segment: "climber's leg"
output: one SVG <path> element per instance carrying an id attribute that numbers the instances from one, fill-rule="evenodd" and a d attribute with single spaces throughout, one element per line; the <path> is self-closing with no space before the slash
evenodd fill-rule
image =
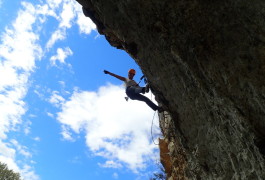
<path id="1" fill-rule="evenodd" d="M 155 104 L 148 98 L 147 97 L 140 94 L 135 94 L 131 96 L 128 96 L 133 100 L 137 100 L 145 102 L 147 105 L 155 111 L 159 109 L 159 107 Z"/>

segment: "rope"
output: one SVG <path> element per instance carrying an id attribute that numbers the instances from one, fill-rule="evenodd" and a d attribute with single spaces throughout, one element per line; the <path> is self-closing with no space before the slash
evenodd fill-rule
<path id="1" fill-rule="evenodd" d="M 155 145 L 159 145 L 160 144 L 155 143 L 153 136 L 152 130 L 154 118 L 156 113 L 156 112 L 155 110 L 153 117 L 151 127 L 151 134 L 152 140 Z M 152 91 L 151 93 L 151 102 L 152 100 Z M 150 87 L 149 86 L 149 88 L 150 88 Z"/>
<path id="2" fill-rule="evenodd" d="M 155 145 L 159 145 L 160 144 L 156 144 L 154 140 L 152 131 L 154 118 L 156 113 L 156 112 L 155 110 L 153 117 L 151 127 L 151 134 L 152 140 Z"/>
<path id="3" fill-rule="evenodd" d="M 152 130 L 153 128 L 153 123 L 156 112 L 155 110 L 152 120 L 151 129 L 151 134 L 152 140 L 155 145 L 159 145 L 160 144 L 155 143 L 153 136 Z M 138 83 L 138 86 L 140 84 L 143 78 L 143 75 Z M 152 92 L 151 94 L 151 102 L 152 100 Z M 150 87 L 149 86 L 149 88 L 150 88 Z"/>

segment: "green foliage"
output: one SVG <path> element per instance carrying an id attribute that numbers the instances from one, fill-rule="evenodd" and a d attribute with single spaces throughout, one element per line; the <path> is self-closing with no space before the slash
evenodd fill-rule
<path id="1" fill-rule="evenodd" d="M 6 164 L 0 162 L 0 180 L 21 180 L 20 175 L 19 173 L 15 173 L 13 170 L 9 170 Z"/>

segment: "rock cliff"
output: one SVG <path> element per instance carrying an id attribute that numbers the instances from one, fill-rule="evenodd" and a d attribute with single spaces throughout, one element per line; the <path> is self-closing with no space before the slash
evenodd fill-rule
<path id="1" fill-rule="evenodd" d="M 161 147 L 167 147 L 164 153 L 169 153 L 170 157 L 167 164 L 168 179 L 265 179 L 265 58 L 265 0 L 228 0 L 220 1 L 198 0 L 153 0 L 149 1 L 139 0 L 76 0 L 83 6 L 84 14 L 92 19 L 97 26 L 99 33 L 103 34 L 112 46 L 123 49 L 131 55 L 135 60 L 149 80 L 157 101 L 168 111 L 161 115 L 160 126 L 165 137 L 161 142 Z M 163 161 L 163 149 L 162 151 L 161 161 Z"/>

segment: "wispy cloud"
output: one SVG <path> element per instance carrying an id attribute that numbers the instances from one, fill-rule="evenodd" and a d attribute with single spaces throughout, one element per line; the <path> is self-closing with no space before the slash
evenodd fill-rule
<path id="1" fill-rule="evenodd" d="M 16 140 L 11 140 L 11 143 L 4 142 L 0 140 L 0 162 L 3 162 L 7 164 L 9 168 L 14 170 L 15 172 L 19 172 L 23 179 L 28 180 L 38 180 L 39 178 L 35 173 L 33 170 L 32 166 L 26 164 L 21 161 L 20 160 L 20 165 L 22 162 L 22 167 L 21 165 L 20 167 L 16 161 L 17 152 L 18 153 L 27 158 L 30 158 L 31 156 L 32 155 L 28 152 L 26 147 L 25 146 L 21 146 Z"/>
<path id="2" fill-rule="evenodd" d="M 132 101 L 126 102 L 123 96 L 125 91 L 122 87 L 109 84 L 108 85 L 100 88 L 97 92 L 81 91 L 76 90 L 68 101 L 62 104 L 62 111 L 58 113 L 57 120 L 61 123 L 63 128 L 67 127 L 75 133 L 86 132 L 86 143 L 91 152 L 96 155 L 101 156 L 107 159 L 105 163 L 100 165 L 103 167 L 111 167 L 116 168 L 125 166 L 136 172 L 138 170 L 144 169 L 149 161 L 156 157 L 156 146 L 150 141 L 150 129 L 152 118 L 154 113 L 145 103 L 137 101 Z M 67 129 L 67 133 L 69 136 L 69 129 Z"/>
<path id="3" fill-rule="evenodd" d="M 42 50 L 38 43 L 39 36 L 34 32 L 32 27 L 36 21 L 36 9 L 31 3 L 22 2 L 23 9 L 19 11 L 16 19 L 9 28 L 8 26 L 1 35 L 0 54 L 0 120 L 0 146 L 2 147 L 0 151 L 0 161 L 7 163 L 9 167 L 20 173 L 24 179 L 38 179 L 38 176 L 34 174 L 33 168 L 29 165 L 25 164 L 21 166 L 17 166 L 17 156 L 21 155 L 26 158 L 30 158 L 31 155 L 25 146 L 20 145 L 17 140 L 10 140 L 11 144 L 3 141 L 8 138 L 7 133 L 10 131 L 15 131 L 17 126 L 22 122 L 21 116 L 25 114 L 27 108 L 26 104 L 23 100 L 27 92 L 29 84 L 28 81 L 30 74 L 35 70 L 35 61 L 40 59 L 42 55 Z"/>
<path id="4" fill-rule="evenodd" d="M 98 165 L 105 168 L 122 168 L 122 165 L 119 163 L 112 160 L 109 160 L 107 161 L 103 164 L 99 163 Z"/>
<path id="5" fill-rule="evenodd" d="M 27 147 L 20 144 L 17 140 L 13 139 L 10 140 L 10 141 L 17 151 L 17 152 L 25 157 L 29 158 L 32 157 L 32 154 L 29 152 Z"/>
<path id="6" fill-rule="evenodd" d="M 62 130 L 61 134 L 64 140 L 70 141 L 73 142 L 76 140 L 72 137 L 72 133 L 70 128 L 68 127 L 70 126 L 62 125 Z"/>
<path id="7" fill-rule="evenodd" d="M 66 30 L 70 28 L 75 24 L 77 24 L 79 28 L 80 33 L 90 34 L 92 30 L 96 30 L 96 26 L 95 25 L 90 19 L 85 17 L 83 14 L 81 6 L 75 1 L 69 0 L 63 0 L 65 1 L 58 0 L 55 2 L 49 0 L 47 3 L 48 3 L 49 7 L 53 7 L 54 8 L 62 5 L 62 9 L 60 9 L 59 15 L 55 16 L 60 23 L 59 24 L 57 28 L 54 32 L 49 40 L 46 45 L 46 48 L 49 50 L 57 41 L 65 39 L 67 35 Z"/>
<path id="8" fill-rule="evenodd" d="M 54 17 L 58 22 L 58 27 L 51 36 L 45 47 L 52 48 L 55 43 L 59 40 L 63 40 L 66 36 L 66 30 L 72 26 L 78 20 L 77 24 L 80 28 L 82 33 L 90 33 L 92 29 L 95 29 L 95 25 L 87 18 L 87 21 L 80 21 L 81 8 L 76 1 L 68 0 L 47 0 L 45 5 L 44 3 L 34 5 L 27 2 L 21 2 L 22 8 L 18 11 L 16 19 L 1 33 L 0 50 L 0 161 L 8 164 L 9 168 L 19 172 L 25 180 L 35 180 L 40 178 L 35 173 L 32 166 L 20 160 L 19 166 L 18 163 L 18 155 L 28 158 L 32 156 L 26 147 L 22 145 L 16 140 L 11 141 L 8 139 L 8 133 L 11 131 L 17 131 L 16 127 L 22 123 L 22 116 L 27 112 L 27 104 L 24 100 L 30 84 L 29 79 L 36 66 L 36 61 L 41 59 L 45 53 L 40 46 L 39 38 L 39 33 L 42 28 L 43 23 L 49 18 L 46 17 Z M 57 54 L 50 59 L 54 62 L 57 61 L 61 63 L 65 63 L 65 58 L 73 53 L 69 48 L 58 48 Z M 55 93 L 53 97 L 54 103 L 60 103 L 61 99 Z M 30 122 L 25 133 L 29 135 L 30 127 Z M 89 31 L 84 30 L 84 27 L 88 27 Z M 2 0 L 0 0 L 0 7 L 2 4 Z M 6 142 L 10 141 L 11 143 L 12 144 Z"/>
<path id="9" fill-rule="evenodd" d="M 61 0 L 47 0 L 47 4 L 49 5 L 51 9 L 53 9 L 54 12 L 56 8 L 57 9 L 61 3 L 63 1 Z"/>
<path id="10" fill-rule="evenodd" d="M 64 29 L 59 29 L 55 31 L 52 35 L 48 42 L 47 41 L 46 48 L 48 49 L 52 48 L 56 42 L 60 40 L 64 40 L 66 37 L 66 30 Z"/>
<path id="11" fill-rule="evenodd" d="M 55 106 L 58 107 L 62 106 L 60 105 L 65 102 L 65 99 L 61 96 L 60 96 L 58 91 L 53 91 L 51 97 L 49 98 L 49 102 Z"/>
<path id="12" fill-rule="evenodd" d="M 54 66 L 56 65 L 56 61 L 57 61 L 62 64 L 65 64 L 65 59 L 69 56 L 73 55 L 73 54 L 72 50 L 68 47 L 67 47 L 63 49 L 62 48 L 58 48 L 57 50 L 57 54 L 51 57 L 50 60 L 52 65 Z"/>
<path id="13" fill-rule="evenodd" d="M 20 122 L 20 118 L 25 112 L 25 104 L 22 100 L 27 92 L 28 78 L 31 72 L 35 67 L 35 60 L 39 59 L 41 55 L 41 47 L 37 44 L 38 36 L 32 32 L 31 27 L 35 20 L 34 16 L 34 8 L 31 4 L 23 3 L 25 10 L 19 11 L 17 20 L 13 24 L 11 28 L 6 28 L 5 32 L 1 35 L 2 37 L 2 41 L 0 45 L 0 67 L 1 71 L 0 80 L 0 93 L 1 91 L 0 100 L 0 109 L 1 119 L 0 123 L 6 123 L 4 124 L 0 124 L 0 128 L 4 128 L 0 130 L 2 135 L 0 138 L 4 138 L 3 134 L 7 132 L 12 126 Z"/>
<path id="14" fill-rule="evenodd" d="M 33 140 L 38 142 L 42 140 L 41 139 L 40 137 L 36 137 L 34 138 L 33 139 Z"/>

